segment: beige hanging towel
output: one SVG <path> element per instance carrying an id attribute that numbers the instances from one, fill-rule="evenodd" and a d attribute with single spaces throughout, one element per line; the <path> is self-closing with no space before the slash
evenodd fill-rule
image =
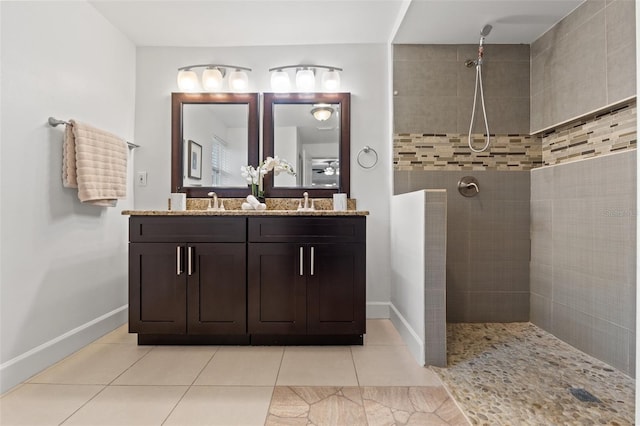
<path id="1" fill-rule="evenodd" d="M 63 147 L 63 187 L 78 188 L 78 196 L 81 202 L 101 206 L 115 207 L 118 199 L 126 198 L 128 149 L 126 141 L 112 134 L 74 120 L 70 120 L 71 125 L 66 126 Z"/>

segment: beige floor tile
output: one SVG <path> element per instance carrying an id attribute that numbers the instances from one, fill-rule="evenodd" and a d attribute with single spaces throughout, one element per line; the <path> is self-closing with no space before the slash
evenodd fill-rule
<path id="1" fill-rule="evenodd" d="M 389 319 L 374 319 L 372 320 L 367 320 L 367 325 L 366 323 L 367 330 L 364 341 L 364 345 L 381 345 L 404 346 L 405 344 L 400 335 Z"/>
<path id="2" fill-rule="evenodd" d="M 229 426 L 252 425 L 263 425 L 265 422 L 271 398 L 273 387 L 200 386 L 195 386 L 190 388 L 186 394 L 164 424 L 165 426 L 174 425 L 186 426 L 197 425 L 215 426 L 220 425 Z"/>
<path id="3" fill-rule="evenodd" d="M 152 348 L 127 345 L 101 344 L 95 343 L 89 345 L 30 379 L 28 383 L 73 384 L 108 384 L 130 367 L 147 353 Z"/>
<path id="4" fill-rule="evenodd" d="M 275 386 L 284 350 L 283 347 L 232 347 L 221 347 L 216 353 L 197 379 L 194 385 L 226 385 L 249 386 Z"/>
<path id="5" fill-rule="evenodd" d="M 213 346 L 161 346 L 153 349 L 143 358 L 115 380 L 113 384 L 120 385 L 191 385 L 212 357 L 218 348 Z"/>
<path id="6" fill-rule="evenodd" d="M 188 389 L 186 386 L 109 386 L 67 420 L 63 425 L 100 426 L 160 425 L 170 413 Z"/>
<path id="7" fill-rule="evenodd" d="M 355 347 L 351 348 L 360 386 L 437 386 L 442 385 L 436 374 L 429 369 L 419 366 L 404 346 L 373 346 Z"/>
<path id="8" fill-rule="evenodd" d="M 128 324 L 125 324 L 95 341 L 94 343 L 103 343 L 124 344 L 128 344 L 137 345 L 137 333 L 128 333 Z"/>
<path id="9" fill-rule="evenodd" d="M 277 386 L 357 386 L 358 383 L 349 347 L 319 347 L 286 347 L 277 381 Z"/>
<path id="10" fill-rule="evenodd" d="M 25 384 L 2 396 L 0 400 L 0 424 L 4 426 L 13 426 L 26 425 L 30 426 L 51 425 L 58 425 L 72 414 L 104 388 L 100 385 L 64 385 L 42 384 Z"/>

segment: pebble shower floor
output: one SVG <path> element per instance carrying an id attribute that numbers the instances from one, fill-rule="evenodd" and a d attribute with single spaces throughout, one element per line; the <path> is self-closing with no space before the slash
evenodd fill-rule
<path id="1" fill-rule="evenodd" d="M 432 368 L 439 375 L 473 425 L 634 425 L 634 392 L 635 380 L 602 362 L 583 353 L 530 323 L 510 323 L 506 324 L 447 324 L 448 368 Z M 595 397 L 599 401 L 590 401 L 590 396 Z"/>

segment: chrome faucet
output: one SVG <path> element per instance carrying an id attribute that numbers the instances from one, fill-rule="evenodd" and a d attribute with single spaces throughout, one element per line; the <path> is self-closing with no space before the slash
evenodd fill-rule
<path id="1" fill-rule="evenodd" d="M 209 196 L 213 198 L 209 201 L 209 205 L 208 209 L 211 210 L 218 210 L 219 208 L 217 194 L 214 192 L 209 192 L 208 195 Z"/>
<path id="2" fill-rule="evenodd" d="M 312 199 L 311 201 L 311 205 L 309 205 L 309 196 L 308 192 L 304 192 L 303 194 L 304 200 L 304 205 L 301 200 L 301 202 L 299 202 L 298 211 L 310 211 L 315 210 L 314 203 Z"/>

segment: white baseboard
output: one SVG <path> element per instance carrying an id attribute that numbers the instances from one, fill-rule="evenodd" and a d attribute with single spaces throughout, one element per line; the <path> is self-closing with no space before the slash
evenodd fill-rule
<path id="1" fill-rule="evenodd" d="M 124 305 L 78 327 L 64 334 L 46 342 L 0 365 L 0 393 L 4 393 L 15 386 L 25 381 L 34 375 L 80 349 L 93 341 L 127 322 L 128 318 L 128 305 Z"/>
<path id="2" fill-rule="evenodd" d="M 390 318 L 392 323 L 399 333 L 406 344 L 411 354 L 421 366 L 425 366 L 425 349 L 424 342 L 392 303 L 390 303 Z"/>
<path id="3" fill-rule="evenodd" d="M 390 309 L 389 311 L 390 302 L 366 302 L 366 319 L 388 319 L 390 314 L 389 315 Z"/>

